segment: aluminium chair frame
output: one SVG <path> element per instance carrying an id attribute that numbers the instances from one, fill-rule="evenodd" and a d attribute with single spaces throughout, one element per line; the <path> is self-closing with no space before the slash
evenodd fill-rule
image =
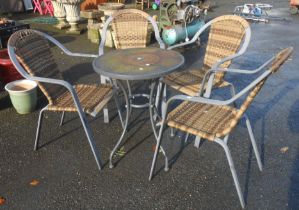
<path id="1" fill-rule="evenodd" d="M 100 153 L 96 148 L 93 135 L 89 123 L 87 122 L 86 115 L 83 110 L 79 100 L 79 98 L 73 86 L 68 82 L 63 80 L 48 78 L 33 76 L 29 75 L 24 69 L 19 62 L 16 56 L 14 48 L 8 44 L 8 53 L 13 64 L 22 76 L 26 79 L 43 83 L 47 83 L 59 85 L 65 87 L 71 94 L 74 103 L 76 107 L 77 111 L 85 132 L 90 146 L 98 168 L 100 171 L 102 168 L 102 163 Z M 115 93 L 119 88 L 123 92 L 125 99 L 127 107 L 129 107 L 128 97 L 124 88 L 121 83 L 117 83 L 117 81 L 112 81 L 108 81 L 112 84 L 113 88 L 113 96 L 117 106 L 118 112 L 123 130 L 120 138 L 121 140 L 124 136 L 128 125 L 129 109 L 126 109 L 126 118 L 124 122 L 120 112 L 119 103 L 117 97 L 115 97 Z M 98 55 L 79 53 L 73 53 L 64 47 L 62 44 L 52 37 L 42 32 L 33 30 L 38 34 L 47 39 L 55 45 L 59 47 L 64 53 L 70 56 L 77 57 L 89 57 L 94 58 Z M 34 151 L 38 149 L 38 143 L 40 134 L 42 118 L 43 118 L 43 112 L 47 110 L 48 105 L 41 109 L 39 114 L 34 147 Z M 64 118 L 65 114 L 65 111 L 62 111 L 62 115 L 60 123 L 60 127 L 63 123 Z M 92 113 L 91 116 L 95 117 L 98 113 Z M 112 157 L 115 151 L 113 150 L 109 156 Z M 112 163 L 112 158 L 110 158 L 110 166 Z"/>
<path id="2" fill-rule="evenodd" d="M 245 94 L 254 88 L 261 82 L 267 78 L 271 74 L 277 70 L 267 69 L 257 78 L 242 90 L 238 93 L 234 95 L 229 99 L 223 101 L 219 100 L 210 99 L 199 96 L 176 95 L 170 98 L 167 102 L 163 115 L 160 129 L 158 137 L 158 143 L 156 147 L 150 171 L 149 180 L 152 179 L 158 154 L 159 149 L 161 144 L 163 133 L 164 128 L 166 124 L 167 110 L 170 104 L 174 101 L 182 101 L 197 102 L 205 104 L 216 105 L 223 106 L 232 104 L 238 99 Z M 225 152 L 233 178 L 237 192 L 242 208 L 245 208 L 245 204 L 239 181 L 231 155 L 230 151 L 227 145 L 229 136 L 231 131 L 222 138 L 215 136 L 214 141 L 220 145 L 221 145 Z M 259 72 L 269 65 L 269 64 L 275 60 L 276 56 L 275 55 L 255 70 L 228 69 L 219 68 L 211 69 L 208 73 L 203 82 L 204 83 L 209 74 L 212 74 L 216 72 L 223 71 L 240 74 L 254 74 Z M 246 119 L 246 124 L 251 142 L 260 171 L 262 171 L 262 164 L 259 153 L 253 133 L 251 124 L 245 112 L 242 116 Z M 286 60 L 291 54 L 293 49 L 289 47 L 289 51 L 287 55 L 284 59 Z M 279 63 L 277 69 L 282 64 L 278 62 Z"/>
<path id="3" fill-rule="evenodd" d="M 219 70 L 221 65 L 228 61 L 232 61 L 232 60 L 241 56 L 245 53 L 249 45 L 251 37 L 251 28 L 249 27 L 245 29 L 245 31 L 244 40 L 242 45 L 238 52 L 232 55 L 228 56 L 213 64 L 211 68 L 214 71 L 209 71 L 205 74 L 204 79 L 202 82 L 197 96 L 202 96 L 206 98 L 210 98 L 213 87 L 213 81 L 216 73 L 221 71 Z M 202 33 L 214 23 L 218 21 L 218 17 L 206 23 L 202 28 L 199 29 L 190 41 L 185 42 L 174 45 L 167 48 L 168 50 L 172 50 L 176 48 L 181 47 L 195 43 L 196 43 Z M 163 84 L 161 79 L 161 83 L 160 83 L 157 91 L 158 91 L 156 100 L 159 100 L 161 94 L 163 95 L 162 104 L 162 117 L 163 115 L 163 110 L 165 110 L 166 103 L 167 99 L 167 91 L 166 84 Z M 230 86 L 230 90 L 232 95 L 236 94 L 235 93 L 235 90 L 234 85 L 228 82 L 228 86 Z M 201 138 L 196 136 L 196 140 L 194 144 L 195 147 L 199 148 Z M 172 128 L 171 136 L 174 136 L 174 132 Z M 153 129 L 155 125 L 153 120 L 152 123 Z M 155 136 L 157 136 L 157 133 L 155 129 L 154 130 Z M 202 88 L 205 87 L 207 88 Z M 156 104 L 158 103 L 157 101 Z"/>

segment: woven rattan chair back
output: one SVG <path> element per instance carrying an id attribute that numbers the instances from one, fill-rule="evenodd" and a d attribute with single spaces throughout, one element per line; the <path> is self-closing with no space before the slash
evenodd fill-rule
<path id="1" fill-rule="evenodd" d="M 18 60 L 24 68 L 29 75 L 34 76 L 49 78 L 58 79 L 63 79 L 58 67 L 54 60 L 53 54 L 51 53 L 50 46 L 48 42 L 44 37 L 33 30 L 29 29 L 16 32 L 10 37 L 9 41 L 9 45 L 14 48 Z M 50 105 L 53 104 L 53 100 L 59 96 L 66 91 L 64 87 L 47 83 L 38 83 L 38 85 L 47 98 Z"/>
<path id="2" fill-rule="evenodd" d="M 224 58 L 235 54 L 240 47 L 244 36 L 246 32 L 246 29 L 250 27 L 247 21 L 243 18 L 238 16 L 232 15 L 225 15 L 214 19 L 212 24 L 210 28 L 209 36 L 204 60 L 204 66 L 209 67 L 206 69 L 209 69 L 217 62 Z M 220 81 L 224 76 L 224 72 L 220 72 L 215 75 L 215 80 Z M 231 63 L 231 61 L 227 61 L 220 66 L 226 69 Z"/>
<path id="3" fill-rule="evenodd" d="M 114 38 L 115 47 L 118 49 L 135 48 L 141 48 L 146 47 L 146 43 L 148 32 L 148 22 L 147 17 L 150 16 L 146 13 L 136 9 L 125 9 L 127 10 L 122 10 L 118 12 L 114 15 L 114 18 L 112 23 L 112 27 Z"/>
<path id="4" fill-rule="evenodd" d="M 230 126 L 228 127 L 232 128 L 235 127 L 235 126 L 248 108 L 253 101 L 254 99 L 260 91 L 267 79 L 271 74 L 269 74 L 269 75 L 259 82 L 251 91 L 239 109 L 235 117 L 235 120 L 232 121 Z M 276 56 L 271 65 L 269 69 L 272 73 L 273 73 L 277 72 L 280 68 L 280 66 L 282 66 L 292 53 L 293 52 L 293 48 L 291 47 L 280 51 Z"/>

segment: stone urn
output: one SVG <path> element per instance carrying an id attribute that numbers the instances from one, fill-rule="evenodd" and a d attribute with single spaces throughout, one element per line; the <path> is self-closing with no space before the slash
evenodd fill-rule
<path id="1" fill-rule="evenodd" d="M 70 26 L 66 21 L 66 15 L 65 11 L 64 6 L 61 2 L 59 2 L 56 0 L 51 0 L 51 2 L 53 6 L 54 12 L 54 16 L 58 19 L 58 23 L 55 27 L 61 30 L 67 28 L 71 27 Z"/>
<path id="2" fill-rule="evenodd" d="M 78 23 L 80 20 L 80 4 L 85 0 L 55 0 L 58 2 L 62 3 L 64 7 L 66 15 L 66 19 L 70 25 L 71 26 L 70 29 L 68 29 L 67 33 L 72 34 L 81 34 L 82 30 L 78 28 Z"/>

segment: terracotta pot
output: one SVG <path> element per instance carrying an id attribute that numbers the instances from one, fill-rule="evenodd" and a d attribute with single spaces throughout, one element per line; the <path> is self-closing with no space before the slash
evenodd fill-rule
<path id="1" fill-rule="evenodd" d="M 97 9 L 97 8 L 99 4 L 107 2 L 107 0 L 85 0 L 81 5 L 81 10 L 84 10 Z"/>

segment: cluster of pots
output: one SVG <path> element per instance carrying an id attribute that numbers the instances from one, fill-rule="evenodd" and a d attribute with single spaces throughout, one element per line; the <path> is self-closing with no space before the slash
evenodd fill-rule
<path id="1" fill-rule="evenodd" d="M 57 28 L 62 29 L 69 28 L 67 32 L 68 33 L 76 34 L 80 34 L 81 31 L 78 27 L 78 23 L 80 19 L 80 4 L 85 0 L 51 0 L 54 10 L 54 15 L 58 20 Z"/>

